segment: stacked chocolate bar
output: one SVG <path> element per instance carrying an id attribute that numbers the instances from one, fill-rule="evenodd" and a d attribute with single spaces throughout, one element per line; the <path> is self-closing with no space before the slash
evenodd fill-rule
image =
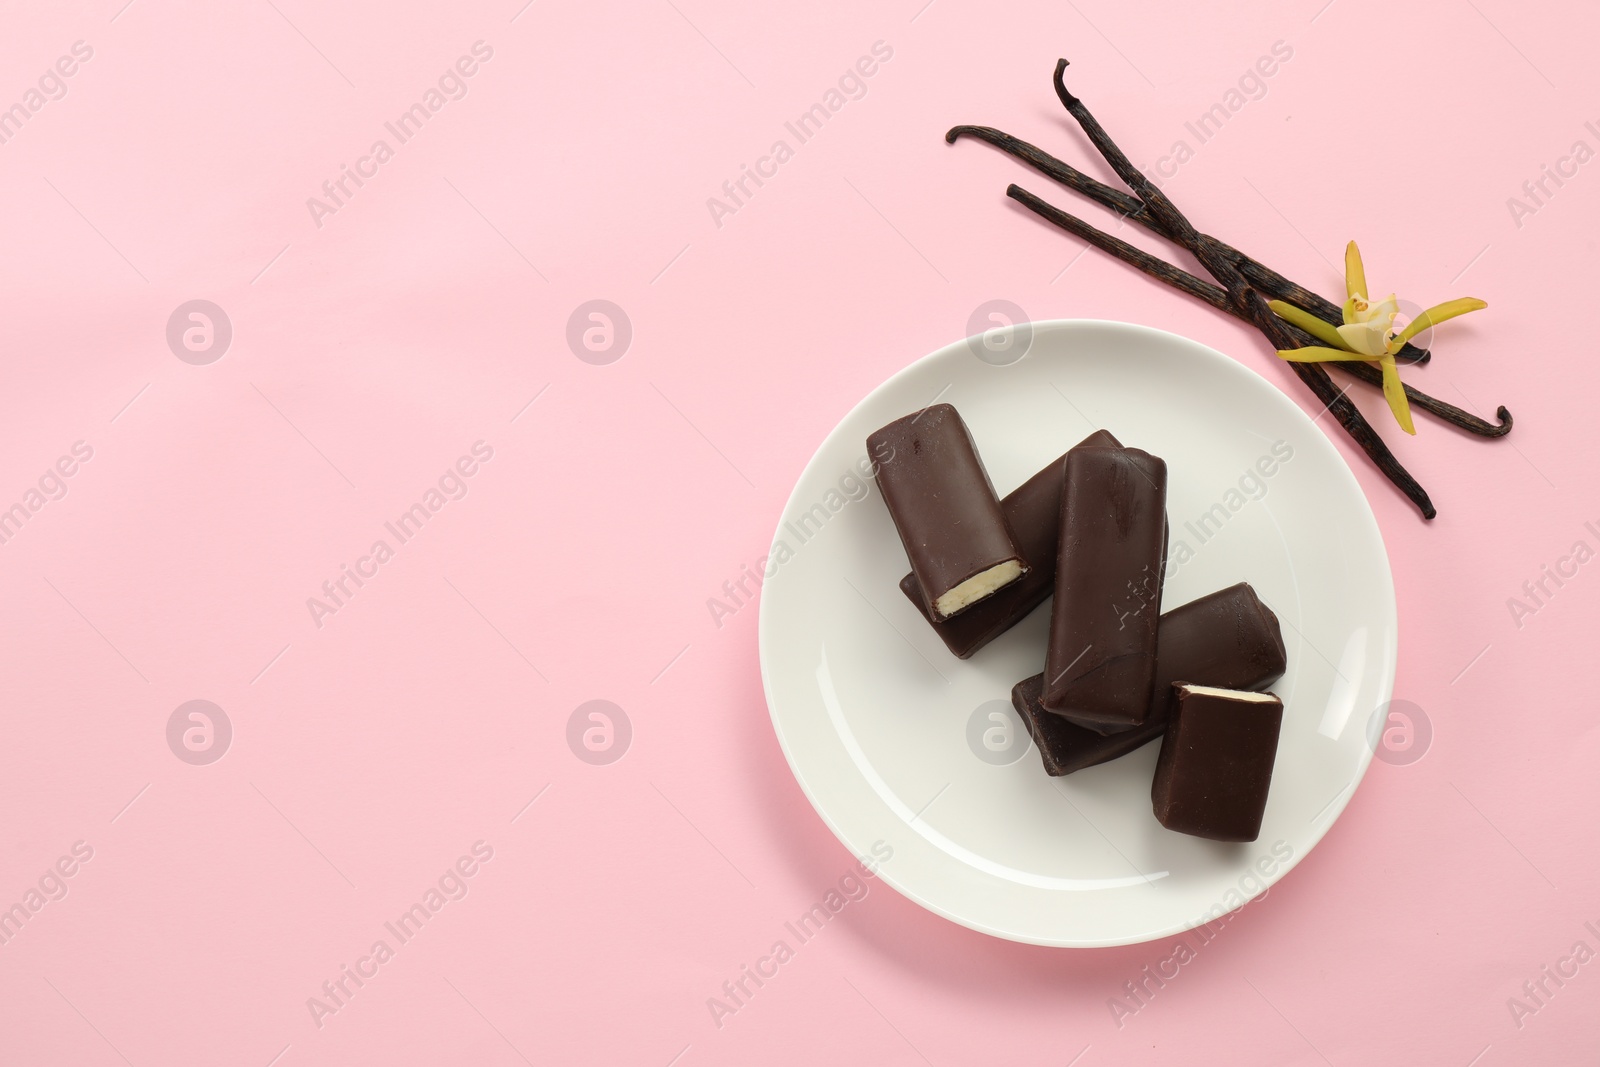
<path id="1" fill-rule="evenodd" d="M 966 424 L 953 406 L 939 403 L 895 421 L 868 437 L 869 453 L 892 457 L 879 467 L 878 483 L 912 566 L 899 585 L 956 657 L 968 658 L 1054 595 L 1044 672 L 1017 683 L 1011 694 L 1050 775 L 1058 776 L 1111 760 L 1160 737 L 1163 741 L 1151 794 L 1155 816 L 1168 829 L 1222 841 L 1253 841 L 1259 834 L 1277 747 L 1283 704 L 1263 689 L 1283 675 L 1287 664 L 1278 619 L 1247 583 L 1239 583 L 1163 613 L 1160 609 L 1167 546 L 1166 463 L 1099 430 L 1002 499 L 997 497 Z"/>

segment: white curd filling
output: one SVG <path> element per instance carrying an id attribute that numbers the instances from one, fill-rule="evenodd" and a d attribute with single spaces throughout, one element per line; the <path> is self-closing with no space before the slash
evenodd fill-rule
<path id="1" fill-rule="evenodd" d="M 1280 699 L 1273 694 L 1248 691 L 1234 690 L 1198 685 L 1186 685 L 1179 686 L 1185 693 L 1213 697 L 1219 697 L 1249 702 L 1259 702 L 1263 703 L 1274 702 Z"/>
<path id="2" fill-rule="evenodd" d="M 1015 581 L 1024 573 L 1022 565 L 1017 560 L 1009 560 L 980 572 L 965 580 L 939 597 L 934 604 L 935 611 L 942 617 L 948 617 Z"/>

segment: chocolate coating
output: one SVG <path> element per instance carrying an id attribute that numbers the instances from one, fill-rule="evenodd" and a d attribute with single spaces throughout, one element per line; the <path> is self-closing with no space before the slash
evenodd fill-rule
<path id="1" fill-rule="evenodd" d="M 953 654 L 964 660 L 1022 620 L 1052 594 L 1055 581 L 1065 454 L 1061 455 L 1001 500 L 1001 509 L 1031 570 L 1020 580 L 947 620 L 935 618 L 922 597 L 914 574 L 908 573 L 900 580 L 900 589 L 925 617 Z M 1114 436 L 1101 429 L 1080 442 L 1080 446 L 1121 446 Z"/>
<path id="2" fill-rule="evenodd" d="M 1018 683 L 1012 688 L 1011 699 L 1040 753 L 1046 772 L 1052 776 L 1061 776 L 1117 758 L 1161 737 L 1166 727 L 1165 716 L 1117 733 L 1102 734 L 1045 710 L 1042 704 L 1043 678 L 1042 672 Z"/>
<path id="3" fill-rule="evenodd" d="M 969 580 L 1014 563 L 1018 571 L 1012 581 L 1027 571 L 1027 562 L 1016 543 L 966 425 L 953 405 L 937 404 L 890 423 L 867 437 L 868 454 L 890 456 L 880 464 L 876 478 L 916 577 L 921 595 L 938 617 L 949 617 L 971 604 L 941 610 L 941 599 Z"/>
<path id="4" fill-rule="evenodd" d="M 1042 703 L 1043 673 L 1021 681 L 1012 689 L 1012 700 L 1039 749 L 1047 773 L 1056 777 L 1113 759 L 1164 736 L 1175 697 L 1174 681 L 1224 688 L 1245 690 L 1262 688 L 1278 680 L 1286 669 L 1285 649 L 1276 615 L 1262 603 L 1249 583 L 1238 583 L 1166 612 L 1159 619 L 1155 690 L 1146 723 L 1124 731 L 1105 735 L 1044 710 Z"/>
<path id="5" fill-rule="evenodd" d="M 1045 670 L 1044 708 L 1080 723 L 1108 731 L 1138 726 L 1147 719 L 1154 684 L 1160 595 L 1164 575 L 1167 529 L 1165 510 L 1167 472 L 1165 462 L 1137 448 L 1077 447 L 1066 458 L 1055 595 Z"/>
<path id="6" fill-rule="evenodd" d="M 1176 700 L 1173 684 L 1181 682 L 1239 690 L 1261 690 L 1279 679 L 1286 670 L 1286 650 L 1277 616 L 1261 601 L 1251 585 L 1242 582 L 1193 600 L 1160 616 L 1151 716 L 1165 718 Z"/>
<path id="7" fill-rule="evenodd" d="M 1167 829 L 1213 840 L 1239 842 L 1255 841 L 1260 833 L 1280 735 L 1283 706 L 1274 695 L 1178 685 L 1176 705 L 1169 720 L 1152 785 L 1152 805 L 1155 816 Z"/>

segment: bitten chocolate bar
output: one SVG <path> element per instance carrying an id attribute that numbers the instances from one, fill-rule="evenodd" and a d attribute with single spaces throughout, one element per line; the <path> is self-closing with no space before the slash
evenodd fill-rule
<path id="1" fill-rule="evenodd" d="M 1055 595 L 1046 661 L 1043 705 L 1047 710 L 1104 731 L 1121 730 L 1140 725 L 1147 719 L 1154 682 L 1159 607 L 1167 533 L 1165 507 L 1167 474 L 1165 461 L 1134 448 L 1080 447 L 1069 451 L 1065 464 Z"/>
<path id="2" fill-rule="evenodd" d="M 1282 703 L 1276 695 L 1193 685 L 1178 685 L 1177 698 L 1164 738 L 1152 786 L 1154 816 L 1168 829 L 1208 839 L 1237 842 L 1255 841 L 1259 834 L 1271 781 L 1282 721 Z"/>
<path id="3" fill-rule="evenodd" d="M 891 456 L 879 466 L 877 481 L 908 556 L 924 600 L 939 619 L 949 618 L 1019 580 L 1029 569 L 1025 558 L 1018 548 L 965 423 L 952 405 L 939 403 L 890 423 L 868 437 L 869 454 Z"/>
<path id="4" fill-rule="evenodd" d="M 1042 708 L 1043 673 L 1021 681 L 1012 690 L 1012 702 L 1032 735 L 1048 774 L 1058 776 L 1114 759 L 1163 736 L 1176 695 L 1173 683 L 1179 681 L 1232 689 L 1258 689 L 1279 680 L 1286 668 L 1285 648 L 1276 615 L 1260 601 L 1249 583 L 1240 583 L 1177 607 L 1159 617 L 1155 688 L 1150 712 L 1143 724 L 1121 732 L 1103 735 Z"/>
<path id="5" fill-rule="evenodd" d="M 1026 617 L 1052 593 L 1056 570 L 1065 454 L 1049 464 L 1001 500 L 1001 510 L 1030 569 L 1021 579 L 954 617 L 942 620 L 933 617 L 921 595 L 915 574 L 907 573 L 900 582 L 901 590 L 921 612 L 954 655 L 966 659 Z M 1101 429 L 1083 440 L 1078 447 L 1091 446 L 1121 447 L 1115 436 Z"/>

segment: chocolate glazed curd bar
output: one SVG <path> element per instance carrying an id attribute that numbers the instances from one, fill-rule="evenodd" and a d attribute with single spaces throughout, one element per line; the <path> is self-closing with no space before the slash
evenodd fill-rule
<path id="1" fill-rule="evenodd" d="M 1156 660 L 1159 603 L 1164 574 L 1167 525 L 1165 510 L 1167 471 L 1163 460 L 1134 448 L 1078 447 L 1069 452 L 1065 463 L 1055 594 L 1046 661 L 1043 708 L 1103 732 L 1129 729 L 1145 722 L 1150 708 Z"/>
<path id="2" fill-rule="evenodd" d="M 1155 685 L 1150 712 L 1142 725 L 1106 736 L 1042 708 L 1043 673 L 1021 681 L 1012 689 L 1012 700 L 1040 752 L 1046 771 L 1054 777 L 1112 760 L 1163 736 L 1176 698 L 1175 681 L 1232 689 L 1247 690 L 1264 688 L 1281 678 L 1286 668 L 1286 651 L 1277 617 L 1258 597 L 1249 583 L 1238 583 L 1166 612 L 1159 619 Z"/>
<path id="3" fill-rule="evenodd" d="M 879 466 L 877 481 L 908 556 L 922 596 L 936 618 L 948 619 L 1022 578 L 1030 569 L 1012 534 L 965 423 L 952 405 L 937 404 L 892 422 L 868 437 L 869 454 L 891 456 Z"/>
<path id="4" fill-rule="evenodd" d="M 902 592 L 916 606 L 953 654 L 964 660 L 1014 626 L 1048 598 L 1054 588 L 1058 547 L 1065 454 L 1047 465 L 1000 501 L 1001 510 L 1030 569 L 1021 579 L 952 618 L 938 619 L 930 612 L 914 574 L 907 573 L 899 582 Z M 1076 446 L 1120 447 L 1120 442 L 1108 432 L 1100 429 Z"/>
<path id="5" fill-rule="evenodd" d="M 1259 835 L 1278 746 L 1283 710 L 1281 700 L 1273 694 L 1180 684 L 1151 787 L 1154 816 L 1168 829 L 1213 840 L 1236 842 L 1255 841 Z"/>

